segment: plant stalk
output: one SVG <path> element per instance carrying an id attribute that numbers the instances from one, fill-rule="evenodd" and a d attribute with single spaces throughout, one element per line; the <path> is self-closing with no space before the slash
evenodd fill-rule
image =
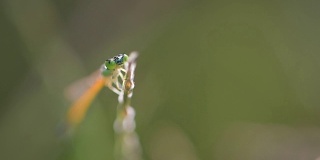
<path id="1" fill-rule="evenodd" d="M 114 123 L 115 136 L 115 160 L 142 160 L 141 154 L 142 152 L 138 136 L 135 131 L 136 124 L 135 123 L 135 111 L 133 107 L 131 107 L 131 99 L 133 94 L 134 84 L 134 73 L 136 65 L 136 59 L 138 55 L 136 52 L 132 52 L 129 57 L 128 63 L 126 63 L 124 67 L 126 71 L 125 77 L 122 84 L 122 90 L 119 95 L 118 99 L 119 103 L 117 107 L 117 115 L 116 119 Z"/>

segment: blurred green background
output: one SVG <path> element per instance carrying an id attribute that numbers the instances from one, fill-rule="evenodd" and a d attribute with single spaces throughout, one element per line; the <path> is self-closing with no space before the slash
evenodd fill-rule
<path id="1" fill-rule="evenodd" d="M 147 160 L 253 160 L 296 160 L 317 159 L 320 155 L 320 73 L 320 2 L 315 0 L 303 1 L 238 1 L 234 0 L 224 1 L 140 0 L 136 1 L 74 0 L 5 0 L 0 2 L 0 50 L 1 54 L 0 127 L 0 160 L 49 160 L 53 159 L 74 160 L 92 160 L 113 159 L 114 139 L 113 122 L 116 116 L 117 96 L 107 89 L 103 90 L 94 101 L 84 121 L 69 142 L 65 143 L 56 133 L 56 128 L 63 118 L 71 102 L 65 98 L 64 90 L 73 82 L 88 75 L 99 67 L 106 59 L 123 52 L 139 51 L 140 55 L 137 66 L 135 80 L 136 84 L 132 104 L 136 111 L 137 132 L 140 138 L 143 149 L 143 157 Z"/>

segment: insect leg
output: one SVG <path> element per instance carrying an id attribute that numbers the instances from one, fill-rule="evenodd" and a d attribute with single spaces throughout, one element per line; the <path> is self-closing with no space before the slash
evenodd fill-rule
<path id="1" fill-rule="evenodd" d="M 111 85 L 113 84 L 109 85 L 108 84 L 108 88 L 114 92 L 115 93 L 119 95 L 119 94 L 122 92 L 117 89 L 119 88 L 115 88 L 114 86 Z"/>

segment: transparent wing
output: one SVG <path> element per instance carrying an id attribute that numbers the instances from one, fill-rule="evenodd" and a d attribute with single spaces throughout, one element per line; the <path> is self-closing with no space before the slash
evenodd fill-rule
<path id="1" fill-rule="evenodd" d="M 86 77 L 80 79 L 75 82 L 74 82 L 65 89 L 64 93 L 66 98 L 71 101 L 74 101 L 80 98 L 80 96 L 94 84 L 96 79 L 101 75 L 99 74 L 101 74 L 99 70 L 97 70 L 90 75 Z"/>
<path id="2" fill-rule="evenodd" d="M 68 112 L 67 118 L 68 122 L 69 125 L 74 126 L 80 123 L 85 115 L 92 101 L 96 96 L 97 94 L 105 85 L 111 79 L 108 77 L 98 76 L 98 77 L 92 85 L 73 103 Z"/>
<path id="3" fill-rule="evenodd" d="M 102 71 L 98 70 L 96 71 L 90 75 L 75 82 L 68 87 L 65 91 L 65 95 L 69 100 L 73 101 L 73 102 L 68 111 L 67 118 L 67 122 L 68 126 L 74 126 L 81 122 L 85 115 L 91 103 L 96 96 L 103 87 L 111 83 L 111 77 L 106 77 L 101 75 L 101 72 Z"/>

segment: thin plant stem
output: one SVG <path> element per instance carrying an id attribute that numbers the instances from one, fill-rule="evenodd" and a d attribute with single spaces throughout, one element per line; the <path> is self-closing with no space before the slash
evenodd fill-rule
<path id="1" fill-rule="evenodd" d="M 119 95 L 118 100 L 119 102 L 117 108 L 117 115 L 116 119 L 114 123 L 115 136 L 115 160 L 142 160 L 141 154 L 142 152 L 138 136 L 135 131 L 136 124 L 135 123 L 135 111 L 131 104 L 131 99 L 133 94 L 134 84 L 134 73 L 136 65 L 136 59 L 138 55 L 136 52 L 130 54 L 128 62 L 124 66 L 126 73 L 122 84 L 122 89 Z"/>

